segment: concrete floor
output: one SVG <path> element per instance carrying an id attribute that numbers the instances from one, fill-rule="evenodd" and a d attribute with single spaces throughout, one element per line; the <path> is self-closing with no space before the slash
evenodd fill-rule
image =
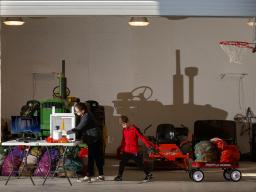
<path id="1" fill-rule="evenodd" d="M 76 179 L 72 179 L 73 186 L 70 186 L 66 178 L 56 178 L 47 180 L 45 186 L 42 186 L 42 179 L 38 178 L 34 178 L 36 186 L 32 186 L 31 181 L 27 178 L 19 178 L 21 179 L 12 178 L 6 187 L 5 185 L 6 177 L 0 177 L 0 191 L 3 192 L 13 191 L 13 192 L 42 191 L 66 192 L 71 191 L 73 192 L 78 191 L 91 191 L 89 192 L 98 191 L 114 192 L 127 191 L 137 192 L 158 191 L 177 191 L 181 192 L 186 191 L 194 191 L 198 192 L 201 191 L 205 192 L 210 191 L 221 191 L 230 192 L 236 191 L 243 192 L 256 190 L 256 176 L 247 176 L 243 176 L 242 180 L 236 183 L 234 182 L 229 182 L 225 181 L 222 175 L 222 170 L 216 169 L 205 170 L 205 177 L 204 181 L 200 183 L 196 183 L 190 180 L 188 174 L 182 170 L 156 170 L 153 172 L 154 178 L 152 182 L 146 183 L 139 182 L 144 178 L 143 172 L 134 167 L 127 167 L 123 176 L 124 181 L 120 182 L 116 182 L 112 181 L 117 172 L 118 166 L 118 160 L 107 159 L 105 169 L 106 181 L 102 182 L 96 182 L 89 184 L 85 182 L 81 183 L 76 182 Z M 240 169 L 243 174 L 248 173 L 253 173 L 256 175 L 256 162 L 240 162 Z"/>

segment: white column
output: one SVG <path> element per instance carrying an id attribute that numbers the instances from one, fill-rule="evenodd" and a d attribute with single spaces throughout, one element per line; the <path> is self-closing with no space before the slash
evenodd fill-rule
<path id="1" fill-rule="evenodd" d="M 0 119 L 2 119 L 1 112 L 1 102 L 2 104 L 1 100 L 2 102 L 1 97 L 1 93 L 2 95 L 1 90 L 2 92 L 1 87 L 1 72 L 2 74 L 1 69 L 1 33 L 2 19 L 0 15 Z M 2 124 L 1 126 L 1 120 L 0 123 L 0 144 L 1 142 L 1 132 L 2 132 L 1 128 Z M 1 9 L 0 11 L 1 13 Z"/>

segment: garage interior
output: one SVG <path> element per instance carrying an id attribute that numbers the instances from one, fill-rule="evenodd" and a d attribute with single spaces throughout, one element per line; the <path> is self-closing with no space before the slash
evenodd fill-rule
<path id="1" fill-rule="evenodd" d="M 67 4 L 65 8 L 57 5 L 50 9 L 46 9 L 46 4 L 33 5 L 38 12 L 34 13 L 31 8 L 22 10 L 19 3 L 14 9 L 8 1 L 0 5 L 2 8 L 0 14 L 2 22 L 8 17 L 22 17 L 26 24 L 20 26 L 7 26 L 2 23 L 0 28 L 1 46 L 0 56 L 1 72 L 1 114 L 2 142 L 7 140 L 6 128 L 11 131 L 11 117 L 20 115 L 21 108 L 28 100 L 35 100 L 42 101 L 53 97 L 53 90 L 58 84 L 58 74 L 62 69 L 62 61 L 65 60 L 65 75 L 70 96 L 77 97 L 83 102 L 90 100 L 96 100 L 104 108 L 106 135 L 105 134 L 106 147 L 105 151 L 106 159 L 105 169 L 106 181 L 89 184 L 76 182 L 76 178 L 72 178 L 73 186 L 70 188 L 65 178 L 53 178 L 45 186 L 41 186 L 39 178 L 34 179 L 37 184 L 34 189 L 64 191 L 74 190 L 137 191 L 169 190 L 190 191 L 254 191 L 256 187 L 255 181 L 256 173 L 255 159 L 256 153 L 256 141 L 253 148 L 253 130 L 256 130 L 254 113 L 256 109 L 256 92 L 254 71 L 256 71 L 254 63 L 256 55 L 251 50 L 247 50 L 240 56 L 241 64 L 231 63 L 227 54 L 220 46 L 220 41 L 237 41 L 255 43 L 255 26 L 249 26 L 247 22 L 255 17 L 256 9 L 256 3 L 248 0 L 244 2 L 237 0 L 231 6 L 229 1 L 211 3 L 207 0 L 204 5 L 200 0 L 190 2 L 184 1 L 170 3 L 163 1 L 142 1 L 136 6 L 117 4 L 122 11 L 109 6 L 121 1 L 96 1 L 100 6 L 88 4 L 81 4 L 81 9 L 73 9 L 80 4 Z M 119 117 L 123 114 L 127 115 L 133 123 L 139 127 L 142 132 L 147 128 L 146 136 L 155 136 L 158 124 L 171 124 L 177 127 L 187 127 L 189 134 L 193 135 L 196 121 L 201 120 L 226 120 L 235 122 L 235 141 L 241 153 L 240 170 L 243 176 L 240 182 L 226 182 L 223 178 L 221 169 L 206 169 L 204 182 L 196 183 L 192 181 L 184 170 L 167 167 L 158 167 L 153 171 L 154 177 L 152 182 L 144 184 L 138 182 L 143 178 L 143 174 L 135 165 L 127 166 L 123 180 L 120 184 L 112 181 L 117 172 L 119 160 L 115 158 L 122 138 L 122 129 L 119 123 Z M 32 187 L 28 178 L 11 179 L 8 186 L 4 186 L 6 177 L 0 176 L 0 189 L 5 189 L 11 191 L 24 191 Z M 130 26 L 128 22 L 133 15 L 146 16 L 149 22 L 149 26 L 139 27 Z M 243 117 L 243 123 L 236 117 Z M 148 8 L 142 9 L 148 3 Z M 248 130 L 248 116 L 250 125 Z M 100 3 L 105 5 L 104 10 Z M 91 6 L 97 6 L 94 10 Z M 128 3 L 132 1 L 122 1 Z"/>

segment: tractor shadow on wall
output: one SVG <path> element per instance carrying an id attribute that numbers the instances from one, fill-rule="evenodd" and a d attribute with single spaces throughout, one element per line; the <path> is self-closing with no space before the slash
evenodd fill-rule
<path id="1" fill-rule="evenodd" d="M 176 74 L 173 75 L 173 105 L 164 105 L 159 101 L 150 99 L 153 94 L 153 90 L 148 86 L 141 86 L 134 89 L 130 91 L 125 92 L 121 92 L 117 94 L 117 98 L 113 101 L 114 107 L 108 106 L 105 106 L 106 119 L 110 122 L 107 122 L 108 126 L 112 128 L 109 131 L 109 135 L 115 136 L 119 133 L 119 137 L 121 137 L 121 131 L 118 124 L 118 115 L 122 114 L 126 115 L 130 118 L 131 122 L 135 124 L 143 131 L 143 129 L 152 124 L 151 130 L 150 128 L 146 135 L 155 135 L 155 131 L 158 124 L 167 123 L 171 123 L 178 127 L 182 124 L 189 128 L 190 131 L 193 131 L 194 121 L 199 120 L 208 120 L 213 119 L 224 120 L 227 116 L 227 112 L 221 109 L 213 107 L 209 104 L 203 105 L 196 105 L 194 102 L 194 79 L 198 74 L 198 68 L 194 67 L 189 67 L 185 68 L 185 74 L 189 80 L 189 102 L 184 104 L 184 76 L 181 72 L 180 67 L 180 50 L 176 50 Z M 115 108 L 117 116 L 112 114 L 114 114 L 114 108 Z"/>

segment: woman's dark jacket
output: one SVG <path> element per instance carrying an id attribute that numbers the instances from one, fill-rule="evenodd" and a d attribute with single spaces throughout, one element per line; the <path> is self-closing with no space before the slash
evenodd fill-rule
<path id="1" fill-rule="evenodd" d="M 81 117 L 79 124 L 73 129 L 72 130 L 72 131 L 80 134 L 82 138 L 83 142 L 87 143 L 88 144 L 92 144 L 97 142 L 102 141 L 102 132 L 101 127 L 94 118 L 92 114 L 90 113 L 86 113 L 85 115 Z"/>

